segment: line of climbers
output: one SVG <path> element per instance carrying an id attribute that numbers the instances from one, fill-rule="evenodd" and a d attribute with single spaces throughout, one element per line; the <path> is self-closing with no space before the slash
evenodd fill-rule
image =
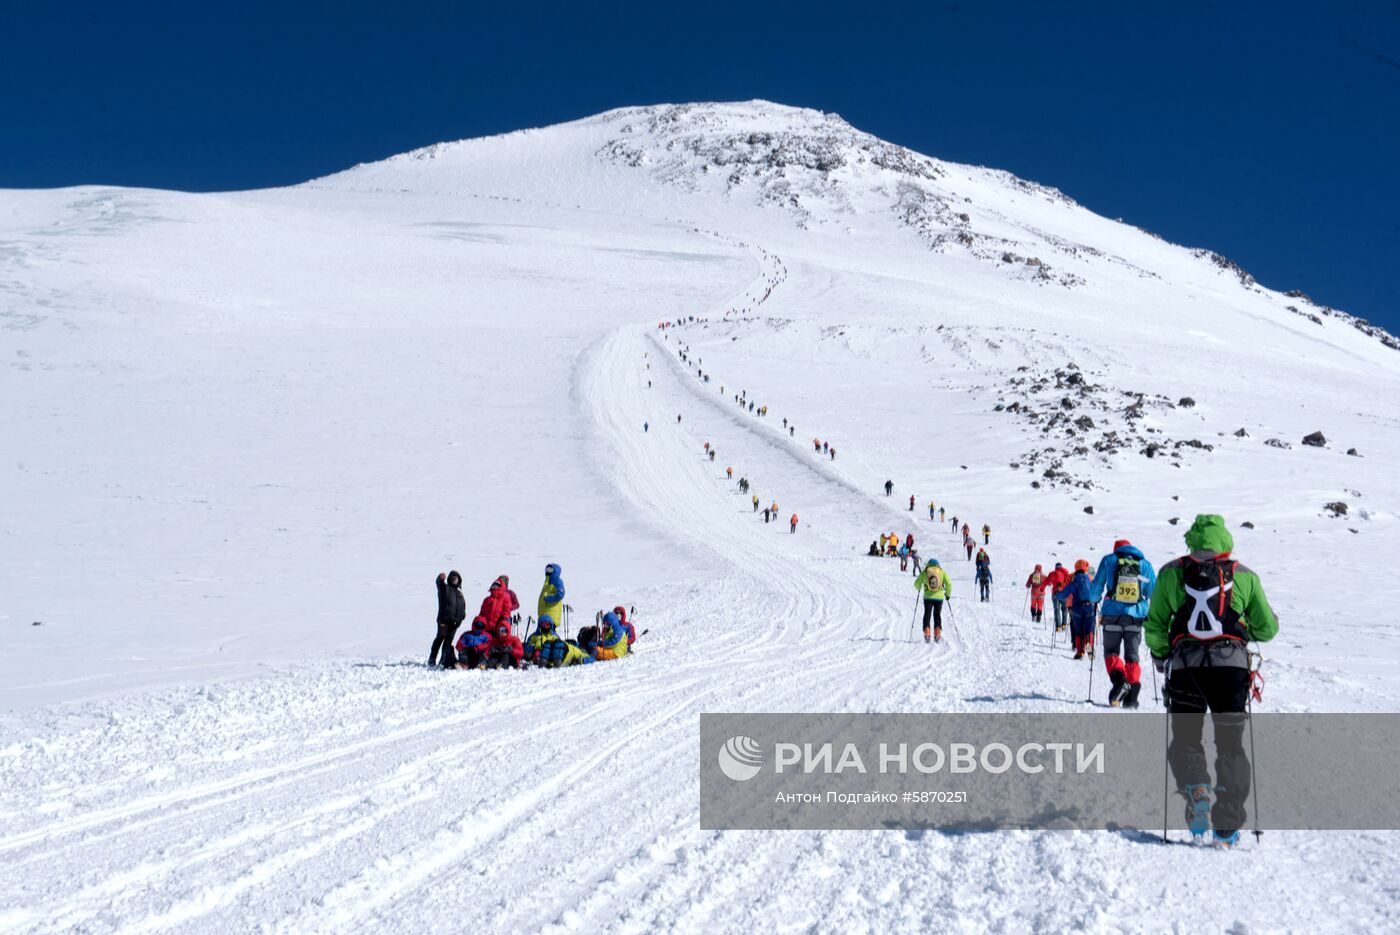
<path id="1" fill-rule="evenodd" d="M 1248 644 L 1268 642 L 1278 633 L 1278 620 L 1268 602 L 1259 575 L 1233 557 L 1234 540 L 1220 515 L 1200 514 L 1183 536 L 1189 554 L 1172 559 L 1158 573 L 1142 551 L 1126 539 L 1118 539 L 1093 569 L 1086 559 L 1077 560 L 1071 573 L 1058 562 L 1049 574 L 1038 563 L 1025 583 L 1032 620 L 1043 621 L 1045 592 L 1049 590 L 1055 609 L 1055 633 L 1069 627 L 1077 659 L 1094 656 L 1096 629 L 1103 628 L 1103 663 L 1109 677 L 1108 702 L 1111 707 L 1138 708 L 1141 689 L 1140 641 L 1145 640 L 1155 669 L 1164 675 L 1163 701 L 1170 715 L 1213 715 L 1216 751 L 1214 784 L 1202 738 L 1203 718 L 1173 716 L 1166 759 L 1186 806 L 1187 827 L 1199 838 L 1211 832 L 1215 846 L 1229 849 L 1238 843 L 1252 780 L 1244 736 L 1251 699 L 1262 700 L 1262 682 Z M 932 558 L 914 583 L 924 600 L 923 629 L 925 640 L 941 640 L 942 604 L 952 597 L 949 576 Z"/>
<path id="2" fill-rule="evenodd" d="M 1277 634 L 1278 624 L 1257 574 L 1232 557 L 1233 539 L 1220 516 L 1200 514 L 1184 536 L 1189 553 L 1164 565 L 1160 577 L 1142 552 L 1127 539 L 1119 539 L 1093 570 L 1086 559 L 1076 560 L 1072 573 L 1057 561 L 1049 574 L 1038 563 L 1025 582 L 1032 621 L 1043 622 L 1045 591 L 1051 592 L 1055 633 L 1069 628 L 1076 659 L 1094 658 L 1096 631 L 1102 626 L 1105 669 L 1109 677 L 1108 703 L 1115 707 L 1138 708 L 1141 689 L 1140 641 L 1144 636 L 1155 668 L 1165 676 L 1163 700 L 1170 714 L 1243 714 L 1260 691 L 1247 642 L 1267 642 Z M 1234 847 L 1244 822 L 1251 777 L 1243 742 L 1244 721 L 1216 720 L 1216 785 L 1211 784 L 1199 721 L 1174 718 L 1167 763 L 1186 801 L 1187 823 L 1194 834 L 1203 835 L 1213 827 L 1216 845 Z M 949 577 L 936 558 L 920 568 L 911 532 L 902 544 L 893 532 L 870 543 L 869 556 L 898 554 L 904 571 L 911 556 L 914 560 L 915 585 L 923 600 L 924 640 L 941 641 L 942 605 L 953 596 Z M 978 548 L 970 527 L 953 516 L 949 530 L 960 535 L 969 561 L 976 549 L 976 579 L 981 600 L 989 601 L 992 578 L 987 550 Z M 945 511 L 929 501 L 929 520 L 945 521 Z M 984 546 L 990 544 L 990 526 L 981 529 Z M 886 496 L 893 495 L 893 481 L 884 482 Z M 918 500 L 911 494 L 908 507 L 912 513 Z M 824 449 L 814 438 L 814 449 L 820 454 Z"/>
<path id="3" fill-rule="evenodd" d="M 732 399 L 741 410 L 745 410 L 760 417 L 766 417 L 770 410 L 766 404 L 760 405 L 748 398 L 746 389 L 738 394 L 730 394 Z M 815 454 L 827 456 L 831 462 L 835 460 L 837 450 L 828 442 L 814 437 L 813 442 Z M 671 322 L 658 322 L 658 329 L 664 331 L 674 326 L 696 323 L 704 323 L 707 319 L 692 316 Z M 679 360 L 689 366 L 691 362 L 691 349 L 689 345 L 678 345 L 675 351 Z M 711 375 L 702 370 L 703 359 L 695 358 L 697 377 L 706 383 L 710 383 Z M 786 418 L 781 421 L 791 437 L 795 437 L 795 425 Z M 726 386 L 722 384 L 719 389 L 720 396 L 726 395 Z M 644 423 L 644 431 L 649 431 L 649 423 Z M 681 421 L 678 415 L 677 423 Z"/>

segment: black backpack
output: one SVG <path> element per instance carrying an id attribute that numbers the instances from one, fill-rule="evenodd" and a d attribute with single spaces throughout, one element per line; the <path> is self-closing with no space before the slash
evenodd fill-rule
<path id="1" fill-rule="evenodd" d="M 1170 641 L 1173 646 L 1181 639 L 1204 641 L 1223 639 L 1248 641 L 1248 633 L 1241 616 L 1233 607 L 1234 581 L 1236 562 L 1214 558 L 1199 562 L 1187 557 L 1182 560 L 1182 578 L 1185 600 L 1174 616 L 1170 632 Z"/>
<path id="2" fill-rule="evenodd" d="M 591 652 L 598 644 L 601 629 L 597 626 L 586 626 L 579 629 L 575 642 L 583 650 Z"/>

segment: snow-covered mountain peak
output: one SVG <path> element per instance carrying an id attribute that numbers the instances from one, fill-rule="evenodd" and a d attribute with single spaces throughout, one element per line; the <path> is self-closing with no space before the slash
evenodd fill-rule
<path id="1" fill-rule="evenodd" d="M 945 174 L 938 161 L 858 130 L 836 115 L 756 101 L 745 104 L 673 105 L 616 113 L 610 123 L 618 133 L 597 150 L 600 159 L 644 170 L 659 181 L 691 191 L 718 190 L 729 196 L 749 192 L 759 204 L 773 204 L 790 210 L 804 227 L 817 217 L 859 213 L 862 203 L 871 193 L 897 197 L 900 185 L 935 181 Z"/>
<path id="2" fill-rule="evenodd" d="M 621 108 L 551 127 L 428 146 L 375 163 L 364 164 L 310 184 L 321 187 L 484 195 L 650 214 L 669 214 L 680 198 L 688 215 L 715 221 L 732 207 L 775 209 L 800 230 L 885 237 L 894 230 L 910 248 L 971 254 L 1020 278 L 1074 285 L 1084 277 L 1033 259 L 1046 251 L 1037 222 L 1010 208 L 1018 199 L 1061 208 L 1078 208 L 1063 192 L 1003 172 L 945 162 L 858 130 L 836 114 L 759 100 L 747 102 L 668 104 Z M 1077 249 L 1082 245 L 1058 231 L 1050 237 Z"/>

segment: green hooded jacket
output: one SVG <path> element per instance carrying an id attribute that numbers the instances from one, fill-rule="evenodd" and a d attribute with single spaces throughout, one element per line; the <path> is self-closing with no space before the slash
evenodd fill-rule
<path id="1" fill-rule="evenodd" d="M 924 598 L 938 600 L 944 599 L 951 596 L 951 582 L 947 574 L 936 561 L 930 561 L 923 569 L 915 580 L 916 589 L 920 590 Z"/>
<path id="2" fill-rule="evenodd" d="M 1154 658 L 1166 658 L 1170 653 L 1169 635 L 1172 623 L 1178 611 L 1187 602 L 1183 579 L 1183 559 L 1177 558 L 1160 569 L 1144 626 L 1144 635 L 1149 651 Z M 1236 564 L 1231 605 L 1241 616 L 1250 639 L 1259 642 L 1270 641 L 1278 632 L 1278 621 L 1267 600 L 1259 576 L 1241 563 Z M 1233 539 L 1221 516 L 1202 514 L 1197 516 L 1184 538 L 1194 560 L 1203 561 L 1222 555 L 1228 555 L 1233 549 Z"/>

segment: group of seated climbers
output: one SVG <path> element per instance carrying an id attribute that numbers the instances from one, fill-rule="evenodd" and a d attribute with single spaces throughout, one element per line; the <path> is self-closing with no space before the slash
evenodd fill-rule
<path id="1" fill-rule="evenodd" d="M 551 563 L 546 567 L 538 604 L 538 625 L 522 640 L 513 633 L 520 622 L 520 601 L 509 585 L 509 578 L 503 574 L 493 581 L 469 630 L 452 642 L 465 616 L 465 599 L 461 592 L 462 579 L 457 571 L 437 575 L 438 607 L 437 636 L 430 651 L 429 665 L 450 668 L 519 668 L 526 664 L 556 667 L 625 657 L 638 637 L 623 605 L 615 607 L 612 612 L 597 614 L 597 625 L 582 628 L 576 639 L 561 638 L 557 628 L 566 610 L 564 603 L 565 588 L 559 564 Z"/>
<path id="2" fill-rule="evenodd" d="M 899 536 L 895 532 L 881 534 L 877 540 L 872 542 L 867 552 L 868 556 L 886 556 L 893 557 L 899 555 L 901 548 L 912 550 L 914 546 L 914 537 L 912 532 L 907 534 L 902 544 Z"/>
<path id="3" fill-rule="evenodd" d="M 471 630 L 463 634 L 457 643 L 458 669 L 520 668 L 525 665 L 553 668 L 617 659 L 627 655 L 636 641 L 635 627 L 627 620 L 626 608 L 619 606 L 602 616 L 599 625 L 581 628 L 576 638 L 567 639 L 559 634 L 557 623 L 550 614 L 544 614 L 523 642 L 512 634 L 509 623 L 499 623 L 492 633 L 482 618 L 474 620 Z"/>

